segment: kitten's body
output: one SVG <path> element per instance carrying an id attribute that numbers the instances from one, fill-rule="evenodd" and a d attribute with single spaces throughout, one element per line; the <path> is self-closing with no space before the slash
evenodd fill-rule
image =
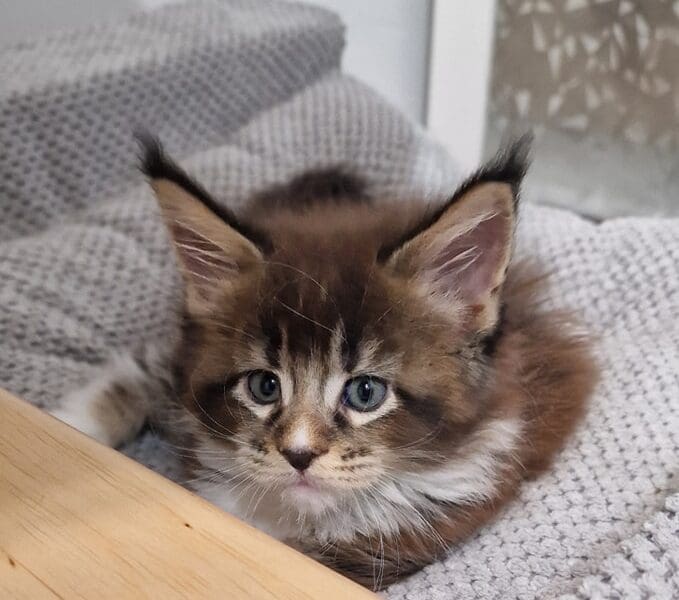
<path id="1" fill-rule="evenodd" d="M 517 148 L 467 181 L 446 205 L 432 211 L 417 203 L 373 202 L 360 179 L 339 171 L 311 174 L 257 197 L 238 218 L 215 204 L 152 146 L 145 163 L 176 245 L 187 284 L 185 325 L 169 370 L 153 353 L 131 363 L 125 357 L 84 395 L 67 403 L 58 416 L 113 446 L 138 430 L 145 412 L 172 430 L 187 457 L 193 488 L 205 498 L 365 584 L 379 588 L 426 565 L 491 518 L 515 494 L 521 480 L 544 470 L 576 424 L 595 378 L 585 340 L 574 334 L 568 319 L 538 309 L 535 293 L 538 280 L 524 269 L 508 269 L 518 186 L 523 168 Z M 366 378 L 386 384 L 383 402 L 367 411 L 346 403 L 349 382 Z M 252 373 L 273 373 L 279 386 L 278 401 L 261 404 L 250 394 Z M 175 390 L 176 407 L 159 407 L 148 401 L 151 370 L 162 391 Z M 83 419 L 82 402 L 87 405 L 91 419 Z"/>

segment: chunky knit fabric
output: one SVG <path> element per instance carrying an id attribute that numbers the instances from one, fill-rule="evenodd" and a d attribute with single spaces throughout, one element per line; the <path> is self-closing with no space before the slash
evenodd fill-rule
<path id="1" fill-rule="evenodd" d="M 180 290 L 171 250 L 149 190 L 135 171 L 134 128 L 156 131 L 171 152 L 222 201 L 237 208 L 251 193 L 307 168 L 342 163 L 364 172 L 376 193 L 438 197 L 451 191 L 459 177 L 442 151 L 365 86 L 338 73 L 343 31 L 337 18 L 319 9 L 261 0 L 219 2 L 202 0 L 135 17 L 128 21 L 5 48 L 0 63 L 0 385 L 40 406 L 52 406 L 66 390 L 81 383 L 112 349 L 133 346 L 174 332 Z M 585 424 L 549 474 L 525 486 L 518 500 L 494 523 L 451 552 L 447 558 L 388 590 L 388 598 L 616 598 L 679 597 L 679 325 L 679 220 L 619 219 L 598 226 L 563 211 L 526 205 L 522 208 L 517 255 L 539 258 L 552 274 L 550 302 L 577 310 L 597 337 L 603 376 Z M 125 452 L 171 478 L 179 478 L 176 455 L 157 437 L 147 432 Z"/>

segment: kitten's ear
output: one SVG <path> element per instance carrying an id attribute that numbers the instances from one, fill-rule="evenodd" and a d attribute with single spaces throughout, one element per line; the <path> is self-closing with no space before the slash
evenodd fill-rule
<path id="1" fill-rule="evenodd" d="M 269 242 L 264 235 L 239 221 L 234 214 L 216 204 L 205 190 L 192 180 L 164 154 L 160 144 L 152 138 L 140 138 L 143 150 L 142 170 L 149 178 L 160 208 L 163 219 L 174 242 L 187 293 L 187 307 L 190 312 L 197 312 L 209 306 L 217 291 L 246 271 L 262 261 L 264 252 L 269 250 Z"/>
<path id="2" fill-rule="evenodd" d="M 463 183 L 448 202 L 391 247 L 381 250 L 381 257 L 389 267 L 424 284 L 431 295 L 445 298 L 452 297 L 462 301 L 476 331 L 490 332 L 498 320 L 500 305 L 500 294 L 512 252 L 519 187 L 527 166 L 530 137 L 525 136 L 503 151 Z"/>

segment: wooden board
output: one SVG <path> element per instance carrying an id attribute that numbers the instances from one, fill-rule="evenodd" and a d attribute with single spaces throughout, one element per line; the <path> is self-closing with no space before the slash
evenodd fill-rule
<path id="1" fill-rule="evenodd" d="M 100 445 L 30 405 L 0 390 L 0 599 L 38 600 L 43 598 L 132 599 L 216 598 L 232 600 L 249 599 L 373 599 L 377 596 L 218 509 L 194 495 L 113 450 Z"/>

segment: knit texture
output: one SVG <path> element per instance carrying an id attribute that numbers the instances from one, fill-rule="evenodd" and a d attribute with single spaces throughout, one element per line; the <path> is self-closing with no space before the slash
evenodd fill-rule
<path id="1" fill-rule="evenodd" d="M 128 21 L 5 48 L 0 58 L 0 305 L 0 385 L 40 406 L 52 406 L 63 393 L 88 378 L 92 368 L 114 349 L 133 346 L 174 332 L 181 291 L 171 249 L 150 191 L 134 169 L 136 151 L 131 132 L 140 126 L 158 133 L 170 151 L 223 202 L 236 208 L 252 193 L 307 168 L 342 163 L 364 172 L 376 194 L 437 198 L 452 191 L 459 175 L 441 150 L 364 85 L 338 73 L 343 33 L 337 17 L 318 9 L 263 0 L 242 2 L 201 0 L 134 17 Z M 517 255 L 538 258 L 551 274 L 550 303 L 575 309 L 596 336 L 603 375 L 585 423 L 548 475 L 525 485 L 518 499 L 493 523 L 450 552 L 447 558 L 388 590 L 391 599 L 460 598 L 679 598 L 679 458 L 679 277 L 679 220 L 623 219 L 595 225 L 563 211 L 525 204 L 521 211 Z M 165 475 L 179 479 L 178 458 L 161 439 L 148 432 L 124 451 Z"/>
<path id="2" fill-rule="evenodd" d="M 343 41 L 343 28 L 338 18 L 321 9 L 266 0 L 254 4 L 247 0 L 203 0 L 172 6 L 150 14 L 141 13 L 118 25 L 104 25 L 23 43 L 4 49 L 0 63 L 0 195 L 11 199 L 9 211 L 0 222 L 0 240 L 36 232 L 76 210 L 100 202 L 128 187 L 137 151 L 133 133 L 144 129 L 161 136 L 168 150 L 181 155 L 218 145 L 257 113 L 274 106 L 339 65 Z"/>

